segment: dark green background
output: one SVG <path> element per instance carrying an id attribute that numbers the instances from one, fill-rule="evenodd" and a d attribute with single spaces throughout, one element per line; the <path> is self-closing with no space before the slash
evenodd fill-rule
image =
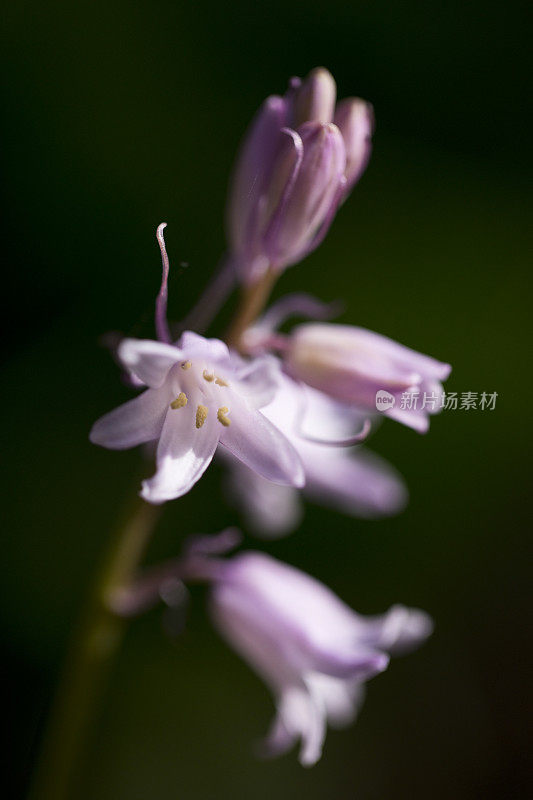
<path id="1" fill-rule="evenodd" d="M 361 612 L 380 612 L 396 601 L 425 608 L 436 618 L 436 634 L 426 646 L 372 682 L 360 719 L 350 731 L 328 735 L 323 761 L 311 771 L 300 768 L 293 754 L 272 763 L 256 761 L 251 745 L 265 730 L 273 712 L 270 697 L 258 678 L 218 639 L 204 616 L 202 591 L 195 591 L 185 633 L 173 641 L 162 632 L 160 610 L 132 624 L 112 678 L 88 761 L 82 800 L 253 798 L 451 799 L 524 797 L 529 639 L 527 626 L 530 465 L 525 446 L 531 427 L 531 392 L 526 380 L 531 201 L 529 48 L 528 2 L 329 1 L 250 3 L 111 2 L 13 3 L 7 13 L 7 72 L 3 150 L 7 232 L 3 238 L 5 317 L 2 405 L 5 466 L 1 613 L 16 797 L 26 784 L 65 646 L 112 525 L 136 483 L 139 453 L 109 453 L 88 445 L 87 432 L 94 419 L 129 396 L 97 337 L 110 329 L 152 336 L 152 307 L 160 276 L 155 226 L 165 219 L 172 264 L 170 311 L 174 319 L 186 313 L 224 248 L 222 217 L 227 177 L 240 136 L 263 96 L 284 90 L 288 77 L 323 63 L 336 75 L 340 95 L 359 94 L 375 103 L 377 126 L 372 163 L 319 250 L 281 279 L 275 294 L 299 289 L 348 303 L 343 320 L 372 328 L 453 364 L 449 390 L 499 392 L 496 411 L 444 412 L 424 438 L 389 421 L 377 434 L 372 445 L 404 472 L 412 494 L 407 512 L 390 522 L 359 522 L 309 506 L 303 528 L 286 540 L 259 546 L 318 576 Z M 237 519 L 223 498 L 217 465 L 186 498 L 168 505 L 150 551 L 150 560 L 177 554 L 185 534 L 215 531 Z"/>

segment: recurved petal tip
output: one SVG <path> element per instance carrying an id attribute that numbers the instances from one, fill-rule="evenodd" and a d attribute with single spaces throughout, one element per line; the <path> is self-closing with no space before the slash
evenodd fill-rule
<path id="1" fill-rule="evenodd" d="M 407 654 L 419 646 L 433 633 L 434 625 L 432 618 L 425 612 L 419 609 L 409 608 L 398 604 L 393 606 L 384 614 L 376 617 L 366 618 L 363 623 L 365 628 L 365 638 L 369 646 L 380 648 L 393 655 Z"/>

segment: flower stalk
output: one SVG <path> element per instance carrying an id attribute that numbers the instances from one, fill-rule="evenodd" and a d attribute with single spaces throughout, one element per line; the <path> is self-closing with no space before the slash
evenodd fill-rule
<path id="1" fill-rule="evenodd" d="M 250 285 L 244 285 L 241 291 L 240 302 L 232 322 L 224 338 L 229 347 L 240 351 L 242 338 L 247 329 L 254 323 L 266 306 L 276 281 L 279 276 L 279 272 L 270 267 L 257 281 Z"/>
<path id="2" fill-rule="evenodd" d="M 161 510 L 137 497 L 119 525 L 105 558 L 83 615 L 66 661 L 53 706 L 41 756 L 31 794 L 31 800 L 66 800 L 77 795 L 77 785 L 82 768 L 85 746 L 90 738 L 99 703 L 113 660 L 119 649 L 125 633 L 127 620 L 112 611 L 109 600 L 115 593 L 133 582 Z"/>

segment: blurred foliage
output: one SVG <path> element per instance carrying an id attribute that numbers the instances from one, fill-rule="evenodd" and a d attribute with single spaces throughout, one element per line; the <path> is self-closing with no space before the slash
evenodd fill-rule
<path id="1" fill-rule="evenodd" d="M 288 77 L 322 63 L 335 74 L 341 95 L 358 94 L 374 102 L 378 124 L 371 166 L 318 251 L 282 278 L 275 293 L 304 289 L 328 300 L 341 296 L 348 306 L 343 320 L 369 327 L 454 364 L 449 390 L 499 392 L 496 411 L 449 412 L 434 420 L 427 438 L 387 422 L 374 437 L 373 446 L 402 470 L 412 491 L 409 509 L 397 519 L 361 523 L 310 505 L 301 531 L 277 543 L 247 541 L 322 578 L 360 612 L 375 613 L 398 601 L 430 610 L 438 623 L 432 642 L 372 682 L 359 722 L 347 732 L 329 734 L 323 761 L 311 772 L 301 769 L 293 755 L 268 764 L 255 759 L 252 744 L 266 729 L 273 707 L 263 684 L 218 639 L 205 618 L 202 591 L 195 591 L 185 634 L 173 640 L 162 632 L 160 610 L 133 624 L 113 675 L 88 761 L 84 800 L 296 796 L 402 800 L 525 797 L 526 672 L 527 652 L 529 460 L 525 445 L 531 430 L 524 366 L 531 311 L 526 291 L 530 266 L 531 172 L 529 135 L 531 126 L 529 3 L 366 1 L 222 3 L 19 2 L 6 9 L 4 160 L 6 190 L 4 379 L 4 567 L 0 602 L 18 794 L 26 784 L 63 651 L 112 524 L 127 494 L 136 490 L 139 453 L 108 453 L 88 445 L 87 432 L 93 420 L 129 395 L 97 337 L 111 329 L 152 336 L 152 307 L 161 272 L 154 228 L 164 218 L 172 263 L 170 312 L 178 320 L 196 298 L 224 249 L 223 210 L 227 178 L 239 139 L 264 95 L 283 91 Z M 177 554 L 183 536 L 233 523 L 217 464 L 185 499 L 167 506 L 149 560 Z"/>

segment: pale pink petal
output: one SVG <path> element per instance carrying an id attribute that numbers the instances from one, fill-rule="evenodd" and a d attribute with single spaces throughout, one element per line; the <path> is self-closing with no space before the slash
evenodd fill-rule
<path id="1" fill-rule="evenodd" d="M 302 463 L 295 449 L 286 438 L 261 412 L 254 409 L 233 392 L 230 401 L 232 405 L 229 409 L 230 426 L 222 428 L 219 441 L 235 456 L 246 465 L 264 477 L 277 483 L 300 487 L 304 485 L 305 479 Z"/>
<path id="2" fill-rule="evenodd" d="M 365 617 L 359 617 L 361 628 L 359 637 L 367 646 L 379 648 L 395 655 L 409 652 L 416 648 L 430 636 L 434 626 L 431 617 L 424 611 L 394 604 L 384 615 Z"/>
<path id="3" fill-rule="evenodd" d="M 353 723 L 363 702 L 365 692 L 364 683 L 357 678 L 336 678 L 316 671 L 306 676 L 305 681 L 313 696 L 319 696 L 326 709 L 328 723 L 334 728 L 341 729 Z"/>
<path id="4" fill-rule="evenodd" d="M 102 417 L 93 425 L 89 438 L 95 444 L 111 449 L 126 449 L 158 438 L 162 429 L 169 400 L 169 391 L 165 386 L 160 389 L 148 389 L 139 396 L 120 406 Z"/>
<path id="5" fill-rule="evenodd" d="M 157 504 L 176 498 L 188 492 L 205 471 L 212 459 L 217 445 L 220 425 L 212 411 L 208 412 L 206 420 L 200 428 L 196 427 L 196 408 L 194 403 L 189 402 L 187 406 L 177 409 L 169 409 L 162 430 L 157 453 L 157 472 L 152 478 L 143 482 L 141 496 L 148 501 Z"/>
<path id="6" fill-rule="evenodd" d="M 287 101 L 283 98 L 273 95 L 266 100 L 255 117 L 246 135 L 236 162 L 230 185 L 230 191 L 227 206 L 227 227 L 232 248 L 239 253 L 246 249 L 250 228 L 250 222 L 263 191 L 265 178 L 271 173 L 279 142 L 279 132 L 287 123 Z"/>
<path id="7" fill-rule="evenodd" d="M 330 590 L 323 584 L 295 568 L 260 553 L 249 551 L 234 558 L 231 563 L 231 580 L 238 589 L 235 593 L 233 611 L 252 621 L 268 607 L 268 618 L 264 618 L 264 625 L 277 632 L 278 647 L 283 647 L 283 642 L 297 641 L 298 645 L 284 653 L 284 657 L 296 672 L 319 671 L 338 677 L 357 676 L 364 680 L 384 670 L 388 663 L 388 657 L 365 643 L 359 644 L 356 638 L 359 627 L 358 616 Z M 250 601 L 251 596 L 254 600 L 255 609 Z"/>
<path id="8" fill-rule="evenodd" d="M 228 470 L 228 489 L 244 515 L 247 525 L 253 533 L 265 538 L 277 538 L 284 535 L 297 528 L 303 515 L 303 510 L 298 490 L 292 487 L 276 484 L 257 474 L 227 453 L 227 458 L 232 460 Z"/>
<path id="9" fill-rule="evenodd" d="M 374 127 L 374 116 L 372 106 L 359 98 L 346 98 L 338 104 L 335 111 L 334 122 L 339 127 L 345 143 L 346 155 L 346 167 L 345 174 L 347 179 L 346 194 L 348 194 L 363 172 L 369 160 L 371 151 L 371 139 Z"/>
<path id="10" fill-rule="evenodd" d="M 244 363 L 237 373 L 238 385 L 238 393 L 248 401 L 253 408 L 261 408 L 271 403 L 277 392 L 280 373 L 280 364 L 278 359 L 270 355 L 255 357 L 251 363 Z M 232 353 L 232 360 L 236 357 Z"/>
<path id="11" fill-rule="evenodd" d="M 384 415 L 407 426 L 420 433 L 426 433 L 429 429 L 429 420 L 424 411 L 420 410 L 402 409 L 397 404 L 396 406 L 384 412 Z"/>
<path id="12" fill-rule="evenodd" d="M 118 348 L 117 355 L 123 365 L 145 384 L 155 389 L 162 385 L 171 367 L 184 358 L 184 354 L 176 347 L 170 344 L 153 340 L 123 339 Z"/>
<path id="13" fill-rule="evenodd" d="M 212 362 L 227 362 L 229 358 L 229 350 L 226 344 L 218 339 L 208 339 L 191 331 L 184 331 L 178 342 L 178 346 L 183 350 L 187 352 L 187 357 L 192 360 L 196 358 Z"/>
<path id="14" fill-rule="evenodd" d="M 272 722 L 269 730 L 264 740 L 259 745 L 259 755 L 269 758 L 273 758 L 288 752 L 298 739 L 297 734 L 287 728 L 282 714 L 278 710 Z"/>
<path id="15" fill-rule="evenodd" d="M 327 69 L 320 67 L 312 70 L 296 89 L 292 99 L 292 121 L 295 126 L 311 120 L 327 123 L 332 121 L 335 108 L 336 92 L 336 84 L 334 78 Z"/>
<path id="16" fill-rule="evenodd" d="M 342 512 L 365 518 L 373 518 L 395 514 L 403 510 L 408 501 L 408 492 L 402 477 L 392 466 L 376 455 L 360 448 L 351 453 L 318 446 L 299 448 L 306 473 L 305 493 L 312 499 L 330 506 Z"/>
<path id="17" fill-rule="evenodd" d="M 287 689 L 283 692 L 278 702 L 278 713 L 283 726 L 286 730 L 289 738 L 293 740 L 300 739 L 301 743 L 299 758 L 300 763 L 304 766 L 312 766 L 321 758 L 326 732 L 326 713 L 323 705 L 305 689 L 295 686 Z"/>
<path id="18" fill-rule="evenodd" d="M 388 337 L 363 328 L 351 328 L 351 326 L 341 326 L 349 335 L 353 331 L 361 341 L 371 350 L 382 353 L 393 359 L 406 370 L 416 370 L 440 381 L 446 380 L 451 372 L 451 366 L 432 357 L 421 353 L 399 343 Z"/>

